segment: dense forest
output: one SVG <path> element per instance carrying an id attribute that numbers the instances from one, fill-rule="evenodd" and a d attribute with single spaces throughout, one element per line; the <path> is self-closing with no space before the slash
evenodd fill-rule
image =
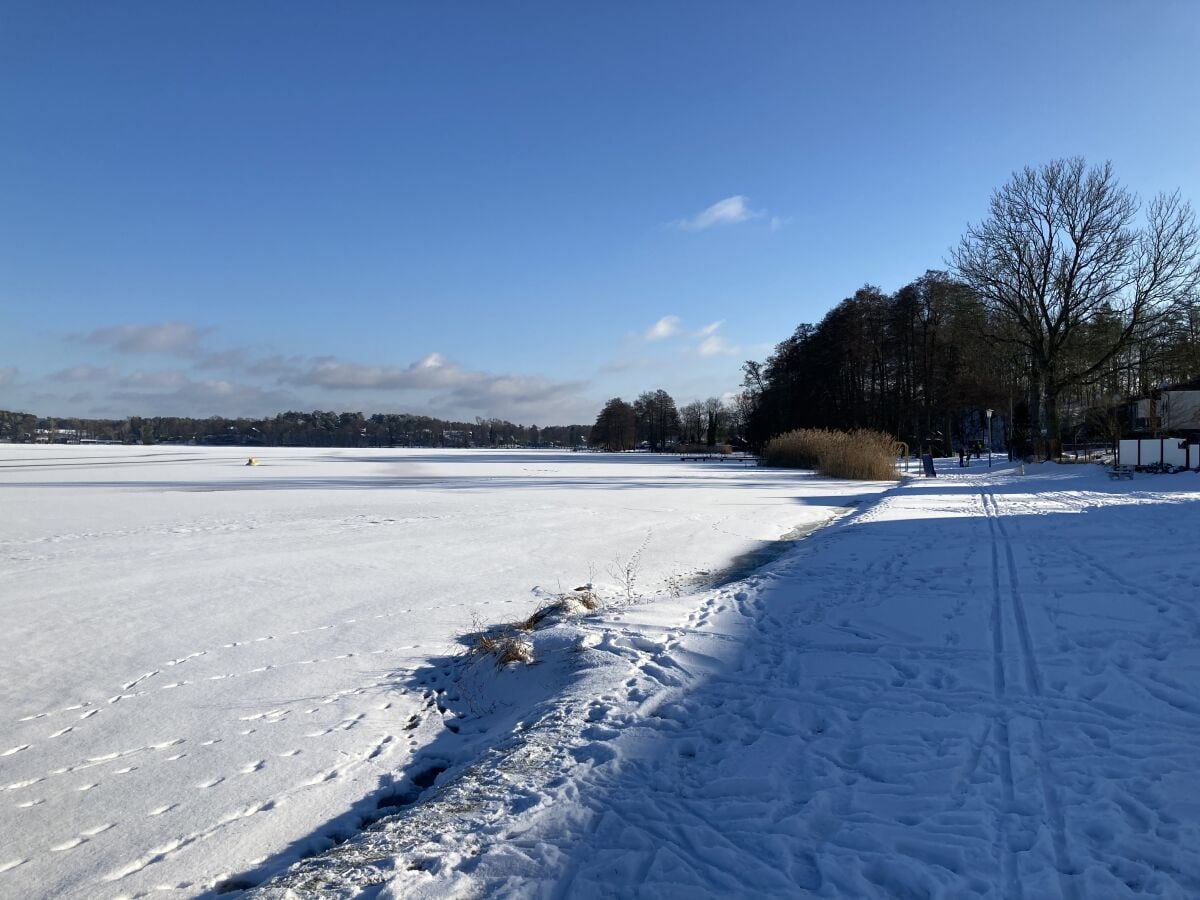
<path id="1" fill-rule="evenodd" d="M 1112 441 L 1130 429 L 1129 403 L 1166 385 L 1191 383 L 1200 377 L 1200 258 L 1194 212 L 1177 194 L 1160 195 L 1144 206 L 1117 183 L 1108 164 L 1091 168 L 1073 158 L 1023 170 L 993 195 L 987 217 L 969 230 L 951 254 L 951 271 L 930 271 L 891 294 L 869 285 L 837 304 L 818 324 L 802 324 L 765 362 L 750 361 L 743 366 L 747 438 L 756 447 L 780 433 L 800 427 L 871 428 L 885 431 L 915 448 L 928 445 L 949 454 L 954 446 L 988 440 L 985 410 L 994 409 L 992 443 L 1021 455 L 1056 456 L 1064 442 Z"/>
<path id="2" fill-rule="evenodd" d="M 663 389 L 643 392 L 632 404 L 616 397 L 606 403 L 590 430 L 590 443 L 596 447 L 612 451 L 630 450 L 641 445 L 655 452 L 678 446 L 714 448 L 731 444 L 740 446 L 743 442 L 741 435 L 745 421 L 742 403 L 726 403 L 715 397 L 677 407 L 675 400 Z"/>
<path id="3" fill-rule="evenodd" d="M 494 447 L 517 446 L 575 447 L 588 442 L 589 426 L 527 426 L 496 419 L 477 419 L 472 423 L 446 421 L 425 416 L 402 414 L 377 414 L 366 417 L 361 413 L 309 412 L 288 412 L 264 419 L 227 418 L 133 417 L 118 420 L 63 418 L 40 418 L 34 415 L 0 410 L 0 439 L 18 442 L 87 440 L 145 444 L 194 442 L 208 444 L 283 446 L 376 447 Z"/>

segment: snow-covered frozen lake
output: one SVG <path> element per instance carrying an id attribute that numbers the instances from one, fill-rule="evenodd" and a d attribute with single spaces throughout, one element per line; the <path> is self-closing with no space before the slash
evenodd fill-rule
<path id="1" fill-rule="evenodd" d="M 0 446 L 0 834 L 0 895 L 18 897 L 194 896 L 265 863 L 277 866 L 328 844 L 327 836 L 352 827 L 358 808 L 434 734 L 413 724 L 421 699 L 399 687 L 404 675 L 458 648 L 454 640 L 473 625 L 521 618 L 545 595 L 593 581 L 615 596 L 618 568 L 634 559 L 638 595 L 667 597 L 719 577 L 791 531 L 812 526 L 882 489 L 723 462 L 682 462 L 672 457 L 541 452 L 265 449 L 254 468 L 240 448 Z"/>

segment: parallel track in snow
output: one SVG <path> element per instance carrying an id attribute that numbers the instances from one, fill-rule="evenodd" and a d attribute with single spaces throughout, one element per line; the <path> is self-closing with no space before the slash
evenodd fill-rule
<path id="1" fill-rule="evenodd" d="M 993 619 L 994 640 L 1000 651 L 998 665 L 1003 672 L 1003 604 L 1001 600 L 999 552 L 1002 547 L 1006 563 L 1010 611 L 1017 633 L 1026 691 L 1037 702 L 1043 695 L 1041 674 L 1036 651 L 1031 635 L 1012 540 L 995 494 L 985 488 L 980 494 L 992 537 L 993 580 L 994 594 Z M 1079 896 L 1066 838 L 1066 824 L 1062 803 L 1053 780 L 1051 762 L 1045 750 L 1046 740 L 1043 715 L 1038 715 L 1033 721 L 1031 749 L 1041 786 L 1062 895 L 1070 900 L 1076 900 Z M 1009 794 L 1013 791 L 1011 749 L 1008 727 L 1009 710 L 1002 689 L 1000 719 L 1001 741 L 1004 759 L 1006 800 L 1013 799 Z M 1020 886 L 1009 881 L 1010 895 L 1021 896 Z M 1006 874 L 1014 864 L 1006 858 Z"/>

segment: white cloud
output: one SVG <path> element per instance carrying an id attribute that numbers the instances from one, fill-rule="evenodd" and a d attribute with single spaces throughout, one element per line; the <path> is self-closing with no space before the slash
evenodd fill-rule
<path id="1" fill-rule="evenodd" d="M 10 366 L 8 367 L 0 367 L 0 387 L 9 386 L 15 384 L 18 376 L 18 368 Z"/>
<path id="2" fill-rule="evenodd" d="M 212 415 L 231 416 L 265 416 L 275 414 L 293 406 L 296 398 L 287 392 L 264 389 L 260 386 L 219 379 L 193 380 L 180 371 L 179 372 L 137 373 L 122 380 L 125 388 L 113 391 L 108 397 L 106 405 L 114 408 L 117 415 L 143 414 L 203 417 Z"/>
<path id="3" fill-rule="evenodd" d="M 790 224 L 793 220 L 793 218 L 789 216 L 781 216 L 775 215 L 770 217 L 769 223 L 769 227 L 772 232 L 776 232 Z"/>
<path id="4" fill-rule="evenodd" d="M 717 332 L 723 325 L 725 320 L 718 320 L 698 330 L 693 336 L 701 339 L 694 349 L 701 356 L 706 357 L 736 355 L 741 349 L 733 345 Z"/>
<path id="5" fill-rule="evenodd" d="M 750 209 L 746 195 L 735 195 L 719 201 L 691 217 L 677 220 L 673 224 L 680 229 L 688 231 L 699 231 L 720 225 L 737 224 L 767 215 L 765 211 Z"/>
<path id="6" fill-rule="evenodd" d="M 142 325 L 125 324 L 100 328 L 75 338 L 85 343 L 107 347 L 120 353 L 156 353 L 193 355 L 199 351 L 198 344 L 203 337 L 212 332 L 212 328 L 201 328 L 185 322 L 170 321 L 161 323 Z"/>
<path id="7" fill-rule="evenodd" d="M 581 391 L 588 385 L 586 381 L 554 381 L 538 376 L 489 373 L 467 369 L 437 353 L 431 353 L 406 367 L 371 366 L 330 358 L 313 359 L 306 370 L 279 377 L 279 382 L 302 386 L 311 386 L 336 391 L 361 390 L 412 391 L 432 392 L 428 402 L 431 408 L 440 416 L 471 414 L 506 417 L 516 420 L 556 421 L 555 416 L 573 412 L 579 407 Z"/>
<path id="8" fill-rule="evenodd" d="M 663 317 L 659 320 L 644 333 L 645 340 L 650 341 L 654 341 L 664 339 L 679 333 L 681 321 L 678 316 L 668 315 Z"/>
<path id="9" fill-rule="evenodd" d="M 432 353 L 406 367 L 378 366 L 365 365 L 327 357 L 314 360 L 307 370 L 291 375 L 283 375 L 279 380 L 298 385 L 311 385 L 335 390 L 372 388 L 394 390 L 431 389 L 451 387 L 474 374 L 446 361 L 440 354 Z"/>
<path id="10" fill-rule="evenodd" d="M 160 390 L 175 390 L 192 383 L 185 373 L 179 370 L 160 370 L 158 371 L 138 371 L 120 377 L 119 386 L 126 389 L 159 391 Z"/>
<path id="11" fill-rule="evenodd" d="M 697 347 L 697 352 L 702 356 L 736 355 L 739 349 L 732 345 L 723 337 L 719 335 L 713 335 L 704 339 Z"/>

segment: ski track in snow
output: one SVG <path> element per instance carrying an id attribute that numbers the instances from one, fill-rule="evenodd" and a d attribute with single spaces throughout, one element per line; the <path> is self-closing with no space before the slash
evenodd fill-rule
<path id="1" fill-rule="evenodd" d="M 313 893 L 394 897 L 497 896 L 1064 897 L 1200 897 L 1200 627 L 1194 542 L 1200 526 L 1200 475 L 1139 476 L 1131 483 L 1111 483 L 1097 467 L 1036 466 L 1022 478 L 1011 470 L 946 472 L 937 481 L 911 480 L 741 582 L 674 601 L 625 608 L 547 632 L 544 666 L 556 666 L 555 639 L 583 657 L 563 671 L 563 688 L 508 722 L 494 716 L 488 749 L 443 746 L 443 773 L 418 803 L 250 893 L 258 900 Z M 447 690 L 459 693 L 479 675 L 468 667 L 449 679 Z M 519 694 L 532 673 L 506 670 L 507 690 Z"/>

